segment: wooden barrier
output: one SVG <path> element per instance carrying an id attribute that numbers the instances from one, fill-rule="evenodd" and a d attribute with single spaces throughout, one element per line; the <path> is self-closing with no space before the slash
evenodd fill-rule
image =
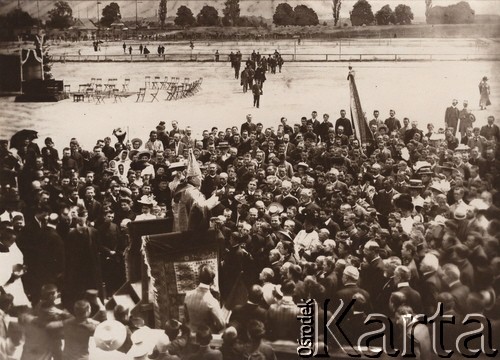
<path id="1" fill-rule="evenodd" d="M 283 58 L 286 62 L 331 62 L 354 61 L 469 61 L 473 60 L 478 61 L 500 61 L 500 54 L 476 54 L 466 53 L 462 54 L 416 53 L 380 53 L 374 54 L 364 53 L 340 53 L 300 54 L 281 54 Z M 53 61 L 65 63 L 68 62 L 194 62 L 214 62 L 212 53 L 168 53 L 161 56 L 150 54 L 148 56 L 123 54 L 115 55 L 74 55 L 70 54 L 54 56 Z M 243 59 L 247 59 L 250 54 L 243 54 Z"/>

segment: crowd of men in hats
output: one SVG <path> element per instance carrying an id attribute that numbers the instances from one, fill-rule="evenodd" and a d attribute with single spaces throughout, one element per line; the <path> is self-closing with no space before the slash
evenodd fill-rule
<path id="1" fill-rule="evenodd" d="M 369 312 L 377 312 L 398 320 L 409 314 L 434 314 L 438 302 L 444 303 L 446 313 L 461 319 L 468 313 L 487 314 L 497 331 L 500 312 L 499 130 L 492 115 L 484 127 L 457 139 L 452 128 L 436 134 L 431 123 L 425 132 L 407 118 L 401 123 L 392 109 L 387 119 L 381 120 L 377 110 L 369 123 L 375 137 L 372 144 L 359 143 L 343 110 L 334 125 L 326 113 L 320 120 L 316 111 L 291 126 L 285 117 L 274 128 L 255 123 L 250 113 L 240 127 L 206 129 L 197 139 L 188 125 L 183 128 L 174 120 L 168 130 L 162 121 L 147 139 L 134 138 L 127 142 L 124 130 L 114 129 L 115 143 L 107 136 L 91 149 L 83 149 L 74 137 L 60 155 L 50 137 L 41 150 L 31 135 L 9 150 L 8 141 L 0 141 L 1 200 L 0 259 L 0 351 L 15 351 L 24 335 L 23 359 L 77 359 L 89 357 L 86 340 L 94 334 L 97 351 L 105 352 L 104 358 L 142 358 L 144 335 L 133 335 L 141 326 L 140 319 L 128 319 L 126 308 L 117 308 L 113 317 L 98 325 L 106 316 L 99 298 L 106 299 L 125 281 L 129 240 L 128 225 L 131 221 L 170 217 L 176 231 L 219 229 L 225 242 L 221 244 L 220 297 L 210 293 L 216 270 L 206 267 L 200 268 L 200 285 L 186 296 L 186 317 L 184 325 L 174 318 L 165 326 L 166 344 L 151 345 L 162 359 L 246 359 L 253 354 L 272 360 L 275 353 L 261 339 L 296 341 L 299 331 L 297 303 L 303 299 L 358 300 L 347 330 L 354 335 Z M 228 321 L 222 316 L 219 299 L 225 299 L 237 289 L 248 301 L 235 307 Z M 427 360 L 431 350 L 428 328 L 420 329 L 417 350 Z M 218 351 L 209 347 L 213 332 L 224 331 L 224 346 Z M 19 316 L 18 323 L 6 321 L 11 316 Z M 444 341 L 451 341 L 456 334 L 452 332 Z"/>
<path id="2" fill-rule="evenodd" d="M 260 96 L 263 95 L 263 86 L 266 79 L 266 73 L 276 74 L 277 68 L 280 74 L 285 60 L 277 50 L 272 54 L 267 57 L 254 50 L 245 63 L 244 69 L 240 72 L 242 60 L 242 55 L 239 50 L 235 53 L 231 52 L 229 55 L 229 60 L 234 71 L 235 79 L 240 80 L 240 84 L 243 89 L 243 93 L 245 93 L 250 89 L 253 96 L 253 106 L 259 108 L 260 104 Z"/>

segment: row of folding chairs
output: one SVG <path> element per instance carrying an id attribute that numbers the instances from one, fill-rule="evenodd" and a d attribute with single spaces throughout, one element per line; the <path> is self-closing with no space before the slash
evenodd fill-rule
<path id="1" fill-rule="evenodd" d="M 172 86 L 171 88 L 167 90 L 167 95 L 168 93 L 167 99 L 168 101 L 172 100 L 176 100 L 181 98 L 185 98 L 193 95 L 199 91 L 204 78 L 200 78 L 200 79 L 190 82 Z"/>
<path id="2" fill-rule="evenodd" d="M 154 76 L 152 79 L 151 76 L 145 76 L 145 88 L 155 90 L 153 89 L 167 90 L 176 85 L 181 83 L 181 78 L 173 76 L 171 77 L 165 76 L 162 80 L 160 76 Z M 182 82 L 183 83 L 189 83 L 191 79 L 186 77 Z"/>
<path id="3" fill-rule="evenodd" d="M 138 92 L 137 93 L 137 97 L 136 102 L 144 102 L 145 97 L 147 93 L 147 88 L 143 87 L 145 88 L 140 88 Z M 154 90 L 153 88 L 149 95 L 152 97 L 150 102 L 154 102 L 155 100 L 158 102 L 159 102 L 158 98 L 157 98 L 161 88 L 157 87 Z"/>
<path id="4" fill-rule="evenodd" d="M 79 92 L 85 91 L 89 87 L 93 88 L 97 91 L 110 91 L 110 93 L 113 93 L 113 90 L 121 87 L 123 92 L 129 91 L 130 78 L 125 78 L 123 83 L 119 84 L 118 79 L 116 78 L 107 78 L 107 82 L 103 82 L 103 78 L 91 78 L 90 82 L 85 84 L 79 84 Z"/>

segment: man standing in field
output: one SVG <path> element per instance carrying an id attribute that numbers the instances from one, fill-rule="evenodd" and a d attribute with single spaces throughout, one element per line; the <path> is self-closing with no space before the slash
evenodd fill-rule
<path id="1" fill-rule="evenodd" d="M 253 106 L 259 108 L 260 102 L 260 96 L 262 92 L 260 85 L 257 82 L 252 85 L 252 91 L 254 100 L 253 102 Z"/>
<path id="2" fill-rule="evenodd" d="M 445 122 L 446 128 L 450 128 L 449 127 L 453 128 L 453 135 L 455 136 L 457 131 L 458 121 L 460 113 L 457 107 L 458 102 L 455 98 L 452 102 L 452 106 L 451 106 L 446 109 L 445 116 Z"/>
<path id="3" fill-rule="evenodd" d="M 400 128 L 401 130 L 401 125 L 400 121 L 396 118 L 395 117 L 395 111 L 391 109 L 390 112 L 390 117 L 385 120 L 385 124 L 388 128 L 389 129 L 389 133 L 391 133 L 394 131 L 399 131 Z"/>

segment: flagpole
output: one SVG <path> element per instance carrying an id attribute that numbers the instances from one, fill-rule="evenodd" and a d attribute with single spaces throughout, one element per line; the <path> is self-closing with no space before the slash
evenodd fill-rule
<path id="1" fill-rule="evenodd" d="M 350 97 L 351 122 L 356 137 L 361 144 L 371 142 L 373 141 L 373 133 L 369 127 L 363 112 L 359 95 L 355 81 L 355 73 L 351 66 L 349 66 L 349 74 L 347 78 L 349 82 Z"/>

